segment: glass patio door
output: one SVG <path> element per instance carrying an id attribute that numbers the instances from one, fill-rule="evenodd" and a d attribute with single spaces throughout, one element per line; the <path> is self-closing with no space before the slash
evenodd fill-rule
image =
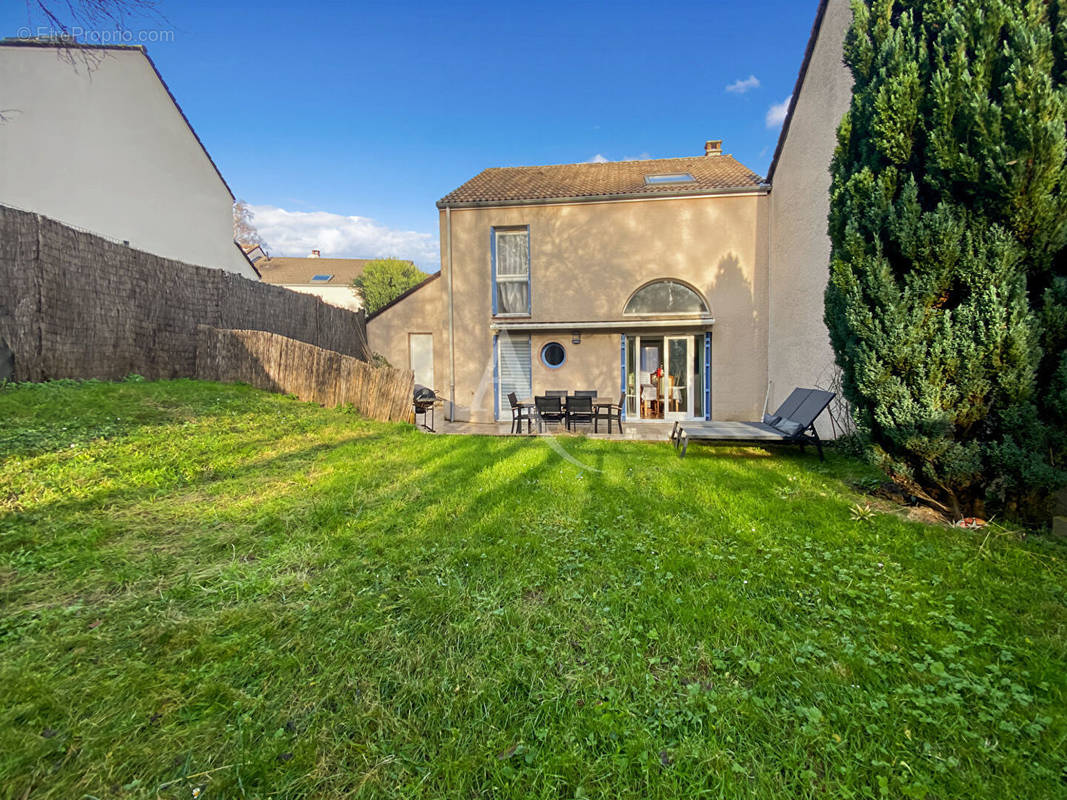
<path id="1" fill-rule="evenodd" d="M 662 391 L 664 406 L 664 420 L 671 421 L 689 419 L 693 417 L 693 399 L 690 348 L 692 344 L 692 336 L 665 337 L 664 372 Z"/>
<path id="2" fill-rule="evenodd" d="M 626 394 L 626 415 L 629 420 L 661 421 L 705 418 L 705 359 L 711 351 L 705 352 L 705 333 L 681 335 L 626 336 L 623 349 L 622 379 Z"/>

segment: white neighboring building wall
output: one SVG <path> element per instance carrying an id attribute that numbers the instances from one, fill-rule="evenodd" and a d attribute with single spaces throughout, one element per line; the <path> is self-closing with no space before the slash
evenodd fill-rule
<path id="1" fill-rule="evenodd" d="M 149 252 L 192 264 L 228 270 L 257 281 L 259 275 L 233 240 L 232 193 L 142 47 L 92 47 L 87 59 L 54 46 L 28 42 L 0 42 L 0 104 L 6 118 L 0 125 L 0 203 L 35 212 Z"/>
<path id="2" fill-rule="evenodd" d="M 317 296 L 327 303 L 354 311 L 358 311 L 363 308 L 362 297 L 349 286 L 327 286 L 279 284 L 290 290 L 298 292 Z"/>
<path id="3" fill-rule="evenodd" d="M 363 259 L 320 257 L 320 250 L 313 250 L 309 257 L 280 256 L 264 258 L 255 263 L 263 281 L 298 292 L 315 295 L 327 303 L 354 311 L 364 308 L 362 293 L 353 286 L 354 281 L 363 274 L 365 267 L 375 259 Z"/>
<path id="4" fill-rule="evenodd" d="M 848 0 L 822 0 L 769 175 L 771 212 L 769 265 L 768 378 L 772 385 L 768 406 L 773 411 L 795 387 L 827 387 L 837 367 L 824 320 L 824 293 L 829 276 L 830 240 L 827 232 L 831 178 L 830 165 L 836 145 L 836 129 L 851 104 L 852 75 L 843 63 L 843 42 L 853 17 Z M 831 435 L 828 414 L 818 420 L 819 435 Z"/>

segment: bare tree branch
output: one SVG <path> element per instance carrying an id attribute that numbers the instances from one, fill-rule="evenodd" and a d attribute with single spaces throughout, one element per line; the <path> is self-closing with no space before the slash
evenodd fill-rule
<path id="1" fill-rule="evenodd" d="M 243 200 L 238 200 L 233 207 L 233 231 L 234 241 L 242 245 L 259 245 L 266 252 L 268 248 L 266 243 L 256 229 L 254 222 L 254 214 L 248 204 Z"/>
<path id="2" fill-rule="evenodd" d="M 157 9 L 161 0 L 25 0 L 29 38 L 51 42 L 60 47 L 60 56 L 77 68 L 79 62 L 92 72 L 104 55 L 90 46 L 109 41 L 105 33 L 120 33 L 127 30 L 127 22 L 132 18 L 151 18 L 159 22 L 165 21 Z"/>
<path id="3" fill-rule="evenodd" d="M 105 27 L 120 30 L 125 29 L 127 19 L 132 16 L 158 16 L 159 0 L 25 0 L 29 22 L 40 20 L 52 31 L 51 36 L 57 38 L 73 38 L 75 30 L 98 29 Z"/>

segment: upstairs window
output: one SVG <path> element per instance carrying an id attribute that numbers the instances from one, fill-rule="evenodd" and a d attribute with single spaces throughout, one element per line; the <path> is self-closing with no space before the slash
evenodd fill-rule
<path id="1" fill-rule="evenodd" d="M 680 282 L 669 280 L 659 280 L 645 285 L 634 292 L 625 306 L 624 313 L 628 315 L 705 314 L 709 313 L 707 304 L 695 290 Z"/>
<path id="2" fill-rule="evenodd" d="M 518 228 L 494 228 L 492 241 L 493 295 L 493 315 L 530 315 L 530 264 L 529 227 Z"/>

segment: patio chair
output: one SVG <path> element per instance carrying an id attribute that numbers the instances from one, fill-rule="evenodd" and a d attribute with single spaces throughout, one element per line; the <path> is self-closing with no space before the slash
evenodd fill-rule
<path id="1" fill-rule="evenodd" d="M 578 397 L 589 397 L 594 398 L 598 396 L 597 390 L 577 390 L 573 392 L 573 396 Z"/>
<path id="2" fill-rule="evenodd" d="M 806 444 L 815 445 L 820 459 L 824 459 L 821 441 L 814 426 L 814 422 L 834 398 L 836 393 L 816 389 L 796 388 L 773 414 L 765 414 L 762 421 L 756 422 L 717 421 L 699 422 L 675 422 L 670 438 L 676 449 L 680 449 L 680 456 L 685 456 L 690 441 L 764 445 L 778 443 L 799 445 L 802 452 Z"/>
<path id="3" fill-rule="evenodd" d="M 658 407 L 658 395 L 656 387 L 650 384 L 641 385 L 641 415 L 645 418 L 654 417 L 659 415 Z"/>
<path id="4" fill-rule="evenodd" d="M 545 392 L 545 396 L 552 397 L 566 398 L 569 393 L 565 390 L 548 390 Z"/>
<path id="5" fill-rule="evenodd" d="M 615 420 L 618 426 L 619 434 L 623 433 L 623 429 L 621 419 L 622 411 L 625 400 L 625 393 L 620 395 L 618 404 L 604 405 L 598 405 L 596 411 L 594 418 L 594 432 L 598 432 L 598 424 L 599 420 L 606 420 L 608 424 L 608 434 L 612 434 L 612 421 Z"/>
<path id="6" fill-rule="evenodd" d="M 560 396 L 536 396 L 534 399 L 539 428 L 539 432 L 543 430 L 546 423 L 556 423 L 557 425 L 565 421 L 565 413 L 563 410 Z"/>
<path id="7" fill-rule="evenodd" d="M 530 414 L 532 410 L 518 402 L 517 396 L 515 392 L 509 392 L 507 396 L 509 401 L 512 414 L 512 423 L 511 434 L 521 433 L 523 419 L 527 421 L 527 431 L 532 432 L 532 418 Z"/>
<path id="8" fill-rule="evenodd" d="M 568 399 L 566 413 L 566 425 L 569 430 L 573 430 L 573 426 L 582 423 L 594 424 L 593 403 L 593 397 L 589 396 L 580 396 L 576 395 Z"/>

